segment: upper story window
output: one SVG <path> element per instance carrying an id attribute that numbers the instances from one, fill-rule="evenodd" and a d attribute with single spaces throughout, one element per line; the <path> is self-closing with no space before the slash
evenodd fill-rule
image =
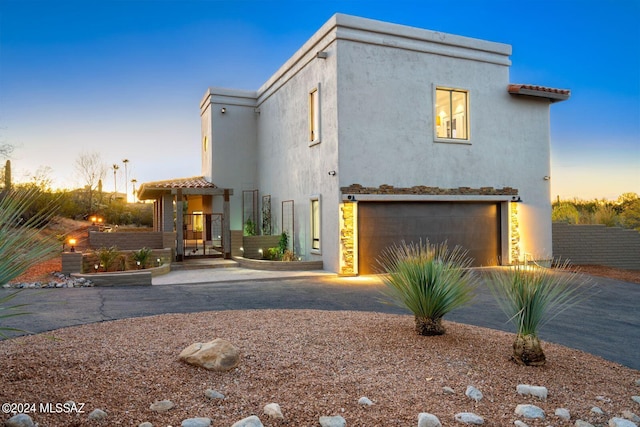
<path id="1" fill-rule="evenodd" d="M 436 138 L 442 139 L 465 140 L 469 140 L 469 115 L 468 92 L 463 90 L 443 88 L 437 87 L 436 92 L 435 117 Z"/>
<path id="2" fill-rule="evenodd" d="M 309 92 L 309 132 L 308 139 L 309 145 L 313 145 L 320 142 L 320 85 L 319 85 L 313 89 Z"/>

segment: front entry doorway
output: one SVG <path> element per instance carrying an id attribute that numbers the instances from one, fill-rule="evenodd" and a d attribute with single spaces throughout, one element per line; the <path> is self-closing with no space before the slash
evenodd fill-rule
<path id="1" fill-rule="evenodd" d="M 183 236 L 185 258 L 202 257 L 223 257 L 223 242 L 222 238 L 223 234 L 223 215 L 220 213 L 209 214 L 195 211 L 184 215 Z"/>

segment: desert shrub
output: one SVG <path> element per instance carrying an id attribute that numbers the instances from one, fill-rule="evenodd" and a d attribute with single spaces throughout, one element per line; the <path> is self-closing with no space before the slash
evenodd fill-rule
<path id="1" fill-rule="evenodd" d="M 403 241 L 400 245 L 385 249 L 378 260 L 383 272 L 387 274 L 382 278 L 385 285 L 385 293 L 387 300 L 410 310 L 414 314 L 417 333 L 424 335 L 440 335 L 445 332 L 441 319 L 449 312 L 470 302 L 473 298 L 478 279 L 476 275 L 468 269 L 473 261 L 461 247 L 456 246 L 453 250 L 449 250 L 446 242 L 441 244 L 431 244 L 427 242 L 411 243 L 407 244 Z"/>
<path id="2" fill-rule="evenodd" d="M 562 202 L 553 206 L 552 211 L 552 221 L 557 222 L 565 222 L 569 224 L 578 224 L 580 221 L 580 214 L 577 208 L 573 204 L 569 203 Z"/>
<path id="3" fill-rule="evenodd" d="M 281 258 L 281 253 L 279 247 L 270 247 L 272 248 L 267 248 L 266 253 L 266 258 L 273 261 L 278 260 Z"/>
<path id="4" fill-rule="evenodd" d="M 297 259 L 294 252 L 290 250 L 285 250 L 282 256 L 282 261 L 289 262 L 294 261 L 298 260 Z"/>

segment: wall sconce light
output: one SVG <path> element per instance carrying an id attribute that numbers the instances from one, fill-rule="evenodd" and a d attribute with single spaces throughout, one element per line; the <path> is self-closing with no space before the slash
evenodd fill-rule
<path id="1" fill-rule="evenodd" d="M 512 200 L 510 201 L 517 203 L 521 203 L 522 201 L 521 197 L 519 196 L 512 196 Z"/>
<path id="2" fill-rule="evenodd" d="M 223 115 L 224 114 L 226 113 L 226 107 L 222 107 L 220 111 Z"/>
<path id="3" fill-rule="evenodd" d="M 69 242 L 70 248 L 70 252 L 75 252 L 76 239 L 72 238 L 70 238 L 68 242 Z"/>
<path id="4" fill-rule="evenodd" d="M 551 179 L 550 176 L 545 176 L 542 178 L 546 181 L 549 181 Z"/>
<path id="5" fill-rule="evenodd" d="M 328 57 L 328 53 L 326 52 L 320 51 L 316 53 L 316 58 L 321 59 L 326 59 Z"/>
<path id="6" fill-rule="evenodd" d="M 348 194 L 347 199 L 350 201 L 356 201 L 355 195 L 349 195 Z"/>
<path id="7" fill-rule="evenodd" d="M 328 175 L 333 176 L 337 175 L 336 174 L 336 171 L 334 170 L 331 171 L 330 172 L 329 170 Z"/>

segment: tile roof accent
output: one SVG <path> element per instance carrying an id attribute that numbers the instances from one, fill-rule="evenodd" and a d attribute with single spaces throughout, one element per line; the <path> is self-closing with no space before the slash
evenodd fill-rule
<path id="1" fill-rule="evenodd" d="M 137 196 L 139 200 L 149 200 L 157 198 L 167 194 L 176 194 L 180 192 L 184 195 L 216 195 L 233 194 L 233 189 L 223 189 L 208 181 L 202 176 L 197 177 L 181 178 L 144 183 L 138 188 Z"/>
<path id="2" fill-rule="evenodd" d="M 567 89 L 559 89 L 535 85 L 519 84 L 510 84 L 508 87 L 508 92 L 513 95 L 519 95 L 540 97 L 549 99 L 552 102 L 557 102 L 569 99 L 571 91 Z"/>
<path id="3" fill-rule="evenodd" d="M 203 176 L 197 176 L 199 177 L 181 178 L 159 181 L 143 183 L 145 187 L 150 188 L 176 189 L 181 188 L 218 188 L 216 185 L 205 180 Z"/>

